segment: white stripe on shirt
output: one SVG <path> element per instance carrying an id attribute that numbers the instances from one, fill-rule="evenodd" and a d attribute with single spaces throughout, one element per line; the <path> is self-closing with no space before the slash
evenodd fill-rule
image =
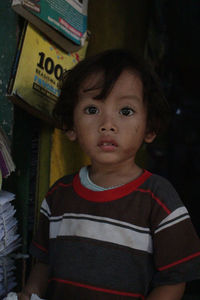
<path id="1" fill-rule="evenodd" d="M 179 207 L 164 219 L 162 221 L 159 225 L 155 231 L 155 234 L 163 230 L 164 229 L 174 225 L 190 217 L 186 208 L 184 207 Z"/>
<path id="2" fill-rule="evenodd" d="M 65 214 L 62 219 L 58 217 L 50 218 L 50 238 L 55 238 L 58 236 L 77 236 L 82 237 L 109 242 L 129 247 L 135 249 L 146 251 L 152 254 L 152 240 L 149 228 L 136 226 L 125 222 L 121 222 L 110 218 L 80 214 Z"/>

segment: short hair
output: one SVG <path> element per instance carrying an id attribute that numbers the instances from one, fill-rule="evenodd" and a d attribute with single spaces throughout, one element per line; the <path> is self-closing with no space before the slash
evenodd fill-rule
<path id="1" fill-rule="evenodd" d="M 64 73 L 61 85 L 61 92 L 53 111 L 53 116 L 55 121 L 56 127 L 67 130 L 73 129 L 73 119 L 74 109 L 79 100 L 80 90 L 86 79 L 92 75 L 102 73 L 100 87 L 101 87 L 100 92 L 95 98 L 101 100 L 105 99 L 113 87 L 119 77 L 124 70 L 130 70 L 137 74 L 143 85 L 143 100 L 147 107 L 147 130 L 150 132 L 154 132 L 157 134 L 163 131 L 166 127 L 169 117 L 169 107 L 163 92 L 159 78 L 147 62 L 142 58 L 134 55 L 129 51 L 121 49 L 116 49 L 112 50 L 108 50 L 90 57 L 86 58 L 80 62 L 72 69 Z M 91 86 L 87 91 L 97 88 L 97 86 Z M 99 86 L 99 79 L 97 85 Z"/>

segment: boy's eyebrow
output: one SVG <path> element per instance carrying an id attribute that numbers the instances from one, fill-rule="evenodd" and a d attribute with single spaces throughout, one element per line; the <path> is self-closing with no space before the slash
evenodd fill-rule
<path id="1" fill-rule="evenodd" d="M 130 94 L 128 95 L 124 95 L 119 97 L 120 100 L 126 99 L 124 100 L 129 99 L 133 99 L 139 101 L 141 100 L 141 98 L 133 94 L 134 95 Z"/>
<path id="2" fill-rule="evenodd" d="M 129 95 L 125 95 L 119 96 L 119 98 L 117 99 L 122 100 L 129 100 L 127 99 L 133 100 L 137 100 L 135 101 L 139 102 L 143 99 L 133 94 L 127 94 Z M 80 93 L 79 99 L 83 99 L 85 98 L 87 99 L 88 94 L 86 93 L 87 94 L 83 93 Z M 99 99 L 95 99 L 95 98 L 94 96 L 93 100 L 97 100 Z M 89 93 L 90 95 L 90 92 Z"/>

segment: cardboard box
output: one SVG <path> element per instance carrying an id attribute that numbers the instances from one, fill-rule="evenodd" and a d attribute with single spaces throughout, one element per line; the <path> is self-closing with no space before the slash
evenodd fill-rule
<path id="1" fill-rule="evenodd" d="M 8 97 L 16 104 L 20 106 L 32 114 L 48 122 L 52 122 L 52 110 L 60 93 L 59 82 L 63 72 L 70 69 L 85 57 L 87 46 L 87 41 L 79 51 L 70 53 L 71 52 L 65 52 L 59 48 L 50 40 L 32 25 L 29 22 L 26 28 L 25 28 L 20 41 L 8 88 Z"/>
<path id="2" fill-rule="evenodd" d="M 66 51 L 77 51 L 82 46 L 83 46 L 87 38 L 87 14 L 88 0 L 12 0 L 12 7 L 16 12 L 38 28 L 42 32 L 45 34 L 52 40 L 60 47 Z"/>

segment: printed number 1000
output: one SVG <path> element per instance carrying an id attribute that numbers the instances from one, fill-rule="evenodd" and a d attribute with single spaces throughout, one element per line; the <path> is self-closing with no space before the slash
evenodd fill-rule
<path id="1" fill-rule="evenodd" d="M 40 59 L 38 64 L 36 65 L 40 68 L 45 70 L 48 74 L 52 74 L 54 73 L 55 78 L 58 80 L 60 80 L 62 76 L 63 72 L 63 69 L 61 65 L 60 64 L 56 64 L 55 66 L 53 59 L 50 57 L 46 57 L 45 59 L 45 53 L 43 52 L 39 52 Z"/>

